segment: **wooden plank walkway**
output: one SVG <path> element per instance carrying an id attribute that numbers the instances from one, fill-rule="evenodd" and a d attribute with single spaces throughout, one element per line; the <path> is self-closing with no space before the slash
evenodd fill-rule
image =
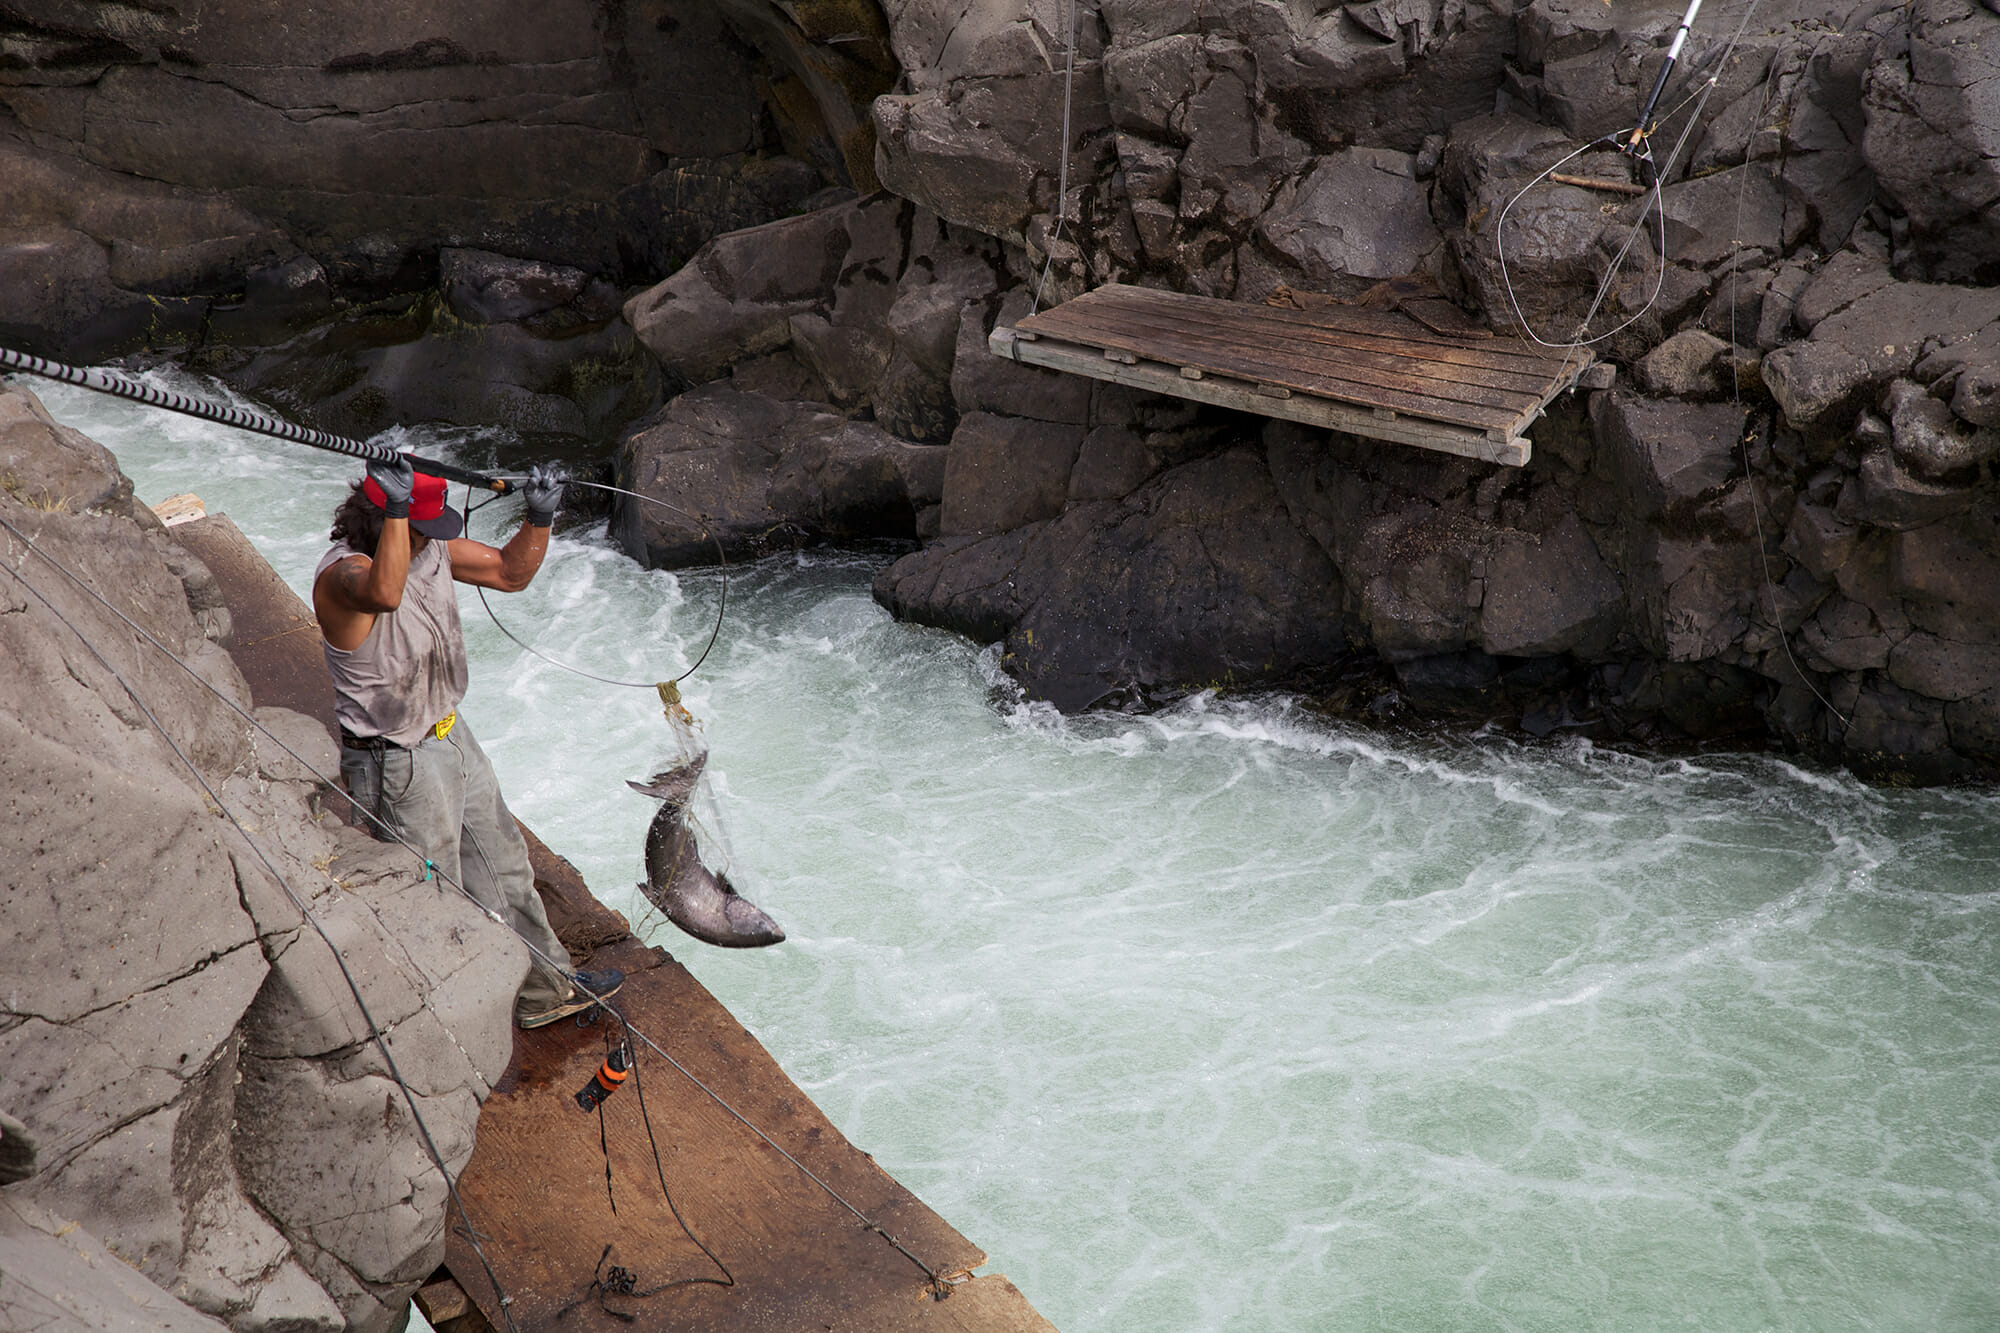
<path id="1" fill-rule="evenodd" d="M 1339 305 L 1305 310 L 1233 302 L 1112 283 L 992 333 L 988 350 L 1014 360 L 1240 410 L 1515 466 L 1527 463 L 1532 446 L 1525 433 L 1553 397 L 1571 387 L 1594 359 L 1588 349 L 1562 354 L 1518 338 L 1444 334 L 1405 313 Z"/>

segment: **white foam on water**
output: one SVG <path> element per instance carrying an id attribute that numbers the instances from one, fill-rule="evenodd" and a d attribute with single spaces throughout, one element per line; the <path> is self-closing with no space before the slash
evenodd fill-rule
<path id="1" fill-rule="evenodd" d="M 736 881 L 791 932 L 778 949 L 735 954 L 656 932 L 750 1027 L 844 1132 L 978 1244 L 1063 1330 L 2000 1328 L 2000 801 L 1990 789 L 1896 792 L 1775 756 L 1641 756 L 1585 742 L 1398 734 L 1321 720 L 1294 699 L 1196 695 L 1157 715 L 1067 717 L 1020 699 L 991 653 L 936 630 L 893 624 L 867 595 L 875 559 L 807 554 L 732 569 L 722 639 L 683 692 L 702 726 Z M 654 803 L 623 788 L 672 756 L 655 696 L 578 680 L 511 645 L 466 602 L 475 687 L 466 704 L 517 811 L 635 921 L 641 838 Z M 47 395 L 61 416 L 117 450 L 148 500 L 192 488 L 227 510 L 294 581 L 309 575 L 341 484 L 359 467 L 68 391 Z M 642 684 L 685 669 L 708 639 L 722 580 L 715 571 L 643 572 L 594 534 L 568 533 L 528 592 L 492 600 L 511 630 L 549 656 Z"/>

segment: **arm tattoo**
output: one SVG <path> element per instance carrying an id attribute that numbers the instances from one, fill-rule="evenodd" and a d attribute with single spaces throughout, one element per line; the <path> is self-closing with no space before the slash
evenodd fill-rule
<path id="1" fill-rule="evenodd" d="M 360 602 L 370 574 L 370 566 L 358 562 L 357 558 L 350 557 L 336 565 L 332 571 L 336 588 L 347 601 Z"/>

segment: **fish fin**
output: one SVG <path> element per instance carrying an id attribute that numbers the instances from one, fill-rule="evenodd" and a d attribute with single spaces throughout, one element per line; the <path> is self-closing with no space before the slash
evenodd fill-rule
<path id="1" fill-rule="evenodd" d="M 627 785 L 642 794 L 673 803 L 684 803 L 692 793 L 706 767 L 707 755 L 703 753 L 687 763 L 655 774 L 644 783 L 628 780 Z"/>

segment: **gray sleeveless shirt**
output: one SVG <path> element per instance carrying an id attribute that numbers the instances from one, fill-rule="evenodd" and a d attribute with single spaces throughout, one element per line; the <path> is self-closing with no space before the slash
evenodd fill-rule
<path id="1" fill-rule="evenodd" d="M 432 540 L 412 561 L 398 611 L 377 614 L 365 640 L 351 652 L 322 642 L 336 692 L 335 715 L 342 726 L 358 737 L 380 736 L 397 745 L 412 746 L 437 722 L 454 711 L 467 689 L 468 673 L 454 581 L 451 576 L 448 543 Z M 314 583 L 331 565 L 358 552 L 339 542 L 320 560 Z"/>

